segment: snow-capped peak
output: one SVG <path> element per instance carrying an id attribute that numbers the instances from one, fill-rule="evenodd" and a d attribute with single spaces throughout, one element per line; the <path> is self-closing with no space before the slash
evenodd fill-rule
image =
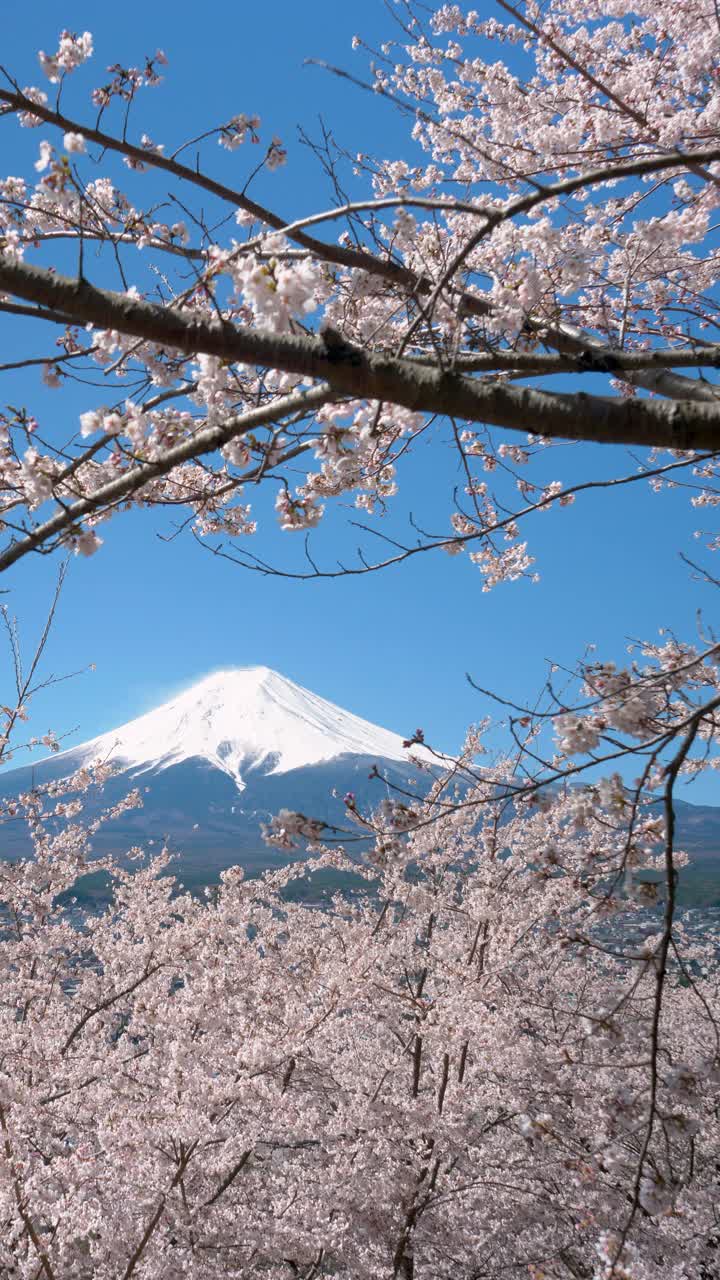
<path id="1" fill-rule="evenodd" d="M 242 788 L 244 773 L 261 766 L 264 772 L 278 774 L 352 754 L 407 762 L 408 755 L 399 736 L 366 721 L 303 688 L 265 666 L 220 670 L 207 676 L 176 697 L 152 711 L 75 749 L 86 759 L 110 759 L 134 770 L 162 769 L 191 758 L 203 758 L 232 777 Z"/>

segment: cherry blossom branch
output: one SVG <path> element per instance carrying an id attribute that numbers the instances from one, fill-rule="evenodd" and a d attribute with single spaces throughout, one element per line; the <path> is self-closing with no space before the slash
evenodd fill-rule
<path id="1" fill-rule="evenodd" d="M 355 347 L 327 333 L 326 339 L 239 329 L 228 322 L 208 320 L 98 288 L 34 266 L 0 260 L 0 287 L 44 306 L 59 308 L 76 319 L 193 354 L 204 352 L 229 361 L 278 369 L 290 373 L 324 379 L 336 393 L 401 405 L 412 410 L 455 416 L 473 422 L 484 422 L 513 430 L 570 439 L 675 449 L 716 449 L 720 408 L 702 403 L 612 399 L 579 393 L 553 393 L 533 388 L 516 388 L 499 384 L 481 385 L 469 378 Z"/>
<path id="2" fill-rule="evenodd" d="M 720 147 L 714 146 L 687 153 L 678 150 L 663 154 L 610 162 L 561 181 L 538 186 L 530 193 L 517 197 L 500 206 L 487 206 L 453 197 L 429 197 L 410 195 L 377 198 L 373 200 L 348 202 L 288 223 L 277 229 L 290 239 L 299 239 L 297 233 L 310 226 L 314 226 L 359 212 L 412 207 L 439 212 L 465 213 L 482 219 L 486 225 L 476 235 L 482 239 L 499 225 L 552 200 L 558 200 L 587 188 L 634 177 L 686 167 L 693 162 L 711 163 L 720 160 Z M 262 241 L 260 236 L 239 247 L 240 251 L 253 248 Z M 471 248 L 480 242 L 474 235 L 471 239 Z M 462 252 L 464 259 L 470 251 L 466 244 Z M 448 280 L 457 268 L 448 268 Z"/>
<path id="3" fill-rule="evenodd" d="M 140 147 L 106 132 L 70 119 L 61 113 L 31 99 L 18 90 L 11 91 L 0 88 L 0 102 L 6 103 L 6 110 L 13 112 L 27 112 L 66 132 L 75 133 L 109 151 L 118 153 L 146 167 L 169 173 L 243 210 L 252 217 L 276 230 L 283 231 L 287 221 L 239 191 L 215 180 L 202 173 L 158 152 Z M 362 266 L 365 255 L 360 252 L 324 243 L 300 232 L 292 237 L 302 247 L 337 264 L 352 267 Z"/>
<path id="4" fill-rule="evenodd" d="M 453 547 L 461 548 L 478 541 L 487 540 L 517 522 L 584 492 L 599 489 L 605 490 L 645 481 L 694 466 L 718 457 L 718 453 L 695 455 L 657 467 L 640 470 L 633 474 L 604 480 L 586 481 L 567 486 L 492 523 L 469 533 L 456 533 L 430 538 L 426 541 L 407 547 L 388 537 L 379 530 L 356 521 L 351 522 L 352 526 L 399 549 L 398 554 L 382 560 L 369 562 L 361 555 L 361 565 L 341 565 L 336 569 L 319 569 L 313 560 L 311 569 L 305 572 L 276 568 L 245 549 L 235 555 L 222 549 L 222 545 L 213 546 L 196 535 L 196 542 L 213 555 L 265 576 L 304 581 L 359 576 L 378 571 L 398 565 L 418 555 L 438 550 L 446 552 Z M 478 692 L 489 693 L 477 685 Z"/>
<path id="5" fill-rule="evenodd" d="M 674 861 L 676 819 L 674 804 L 674 785 L 704 720 L 720 707 L 720 696 L 716 696 L 697 709 L 687 721 L 685 735 L 679 748 L 664 770 L 666 781 L 663 799 L 666 831 L 664 856 L 666 893 L 663 928 L 659 943 L 653 957 L 655 970 L 655 991 L 650 1032 L 650 1087 L 647 1124 L 638 1159 L 630 1213 L 619 1240 L 613 1263 L 613 1268 L 620 1258 L 636 1215 L 640 1207 L 640 1190 L 657 1114 L 657 1097 L 659 1081 L 658 1063 L 660 1044 L 660 1025 L 667 974 L 668 956 L 673 939 L 676 902 L 677 876 Z"/>
<path id="6" fill-rule="evenodd" d="M 142 461 L 126 473 L 60 511 L 24 538 L 13 543 L 0 555 L 0 573 L 32 550 L 38 550 L 51 540 L 77 525 L 85 516 L 111 506 L 136 493 L 151 481 L 167 474 L 182 463 L 215 451 L 232 440 L 260 426 L 274 423 L 291 414 L 313 410 L 336 397 L 326 384 L 273 401 L 267 405 L 230 419 L 220 426 L 206 428 L 163 454 L 159 459 L 148 462 Z"/>
<path id="7" fill-rule="evenodd" d="M 2 616 L 8 635 L 13 662 L 16 687 L 16 699 L 14 707 L 6 709 L 0 737 L 0 762 L 6 756 L 11 737 L 19 720 L 24 714 L 24 705 L 43 685 L 32 685 L 37 673 L 47 645 L 57 610 L 69 562 L 65 560 L 58 571 L 55 588 L 41 634 L 30 659 L 29 666 L 25 672 L 17 632 L 17 624 L 15 619 L 11 619 L 6 607 L 2 607 Z"/>
<path id="8" fill-rule="evenodd" d="M 528 194 L 510 201 L 501 209 L 481 211 L 485 225 L 469 237 L 444 270 L 439 280 L 434 284 L 426 313 L 431 313 L 445 288 L 479 245 L 502 223 L 528 213 L 549 200 L 558 199 L 606 182 L 681 167 L 685 164 L 683 153 L 678 151 L 664 156 L 606 165 L 554 184 L 548 184 Z M 709 163 L 720 160 L 720 147 L 697 152 L 696 160 Z M 410 327 L 404 338 L 406 343 L 420 323 L 420 316 Z"/>
<path id="9" fill-rule="evenodd" d="M 3 1146 L 7 1163 L 11 1172 L 11 1177 L 15 1199 L 20 1217 L 40 1263 L 40 1267 L 49 1280 L 56 1280 L 55 1274 L 46 1251 L 43 1248 L 31 1217 L 27 1210 L 25 1201 L 15 1169 L 12 1146 L 4 1107 L 0 1102 L 0 1125 L 3 1135 Z"/>
<path id="10" fill-rule="evenodd" d="M 205 1201 L 205 1207 L 208 1208 L 214 1204 L 224 1193 L 243 1169 L 247 1163 L 252 1153 L 250 1149 L 244 1151 L 237 1162 L 223 1179 L 217 1189 L 210 1198 Z"/>
<path id="11" fill-rule="evenodd" d="M 87 1009 L 68 1035 L 61 1050 L 64 1056 L 87 1024 L 93 1017 L 109 1008 L 119 1000 L 134 992 L 163 968 L 162 962 L 147 967 L 138 978 L 120 990 L 115 992 L 99 1003 Z"/>
<path id="12" fill-rule="evenodd" d="M 131 1256 L 123 1275 L 123 1280 L 130 1280 L 136 1269 L 162 1217 L 167 1200 L 167 1196 L 180 1182 L 183 1177 L 192 1156 L 197 1147 L 197 1140 L 190 1144 L 178 1163 L 178 1167 L 167 1192 L 162 1195 L 155 1210 L 149 1219 L 141 1238 Z"/>
<path id="13" fill-rule="evenodd" d="M 106 243 L 110 240 L 115 244 L 137 245 L 137 236 L 129 232 L 108 234 L 83 228 L 76 230 L 47 231 L 33 236 L 32 244 L 63 241 Z M 205 250 L 151 236 L 144 247 L 194 261 L 207 261 L 207 254 Z"/>
<path id="14" fill-rule="evenodd" d="M 656 725 L 653 732 L 634 743 L 614 739 L 606 734 L 604 738 L 613 749 L 587 753 L 587 757 L 574 764 L 559 764 L 542 760 L 523 746 L 523 752 L 533 758 L 542 768 L 543 772 L 535 772 L 533 776 L 525 780 L 507 779 L 489 793 L 467 799 L 454 798 L 446 803 L 439 797 L 431 796 L 425 807 L 425 816 L 415 815 L 407 830 L 414 833 L 432 827 L 437 820 L 437 811 L 447 808 L 455 812 L 486 807 L 497 808 L 498 804 L 506 805 L 515 798 L 526 800 L 540 792 L 546 793 L 559 784 L 565 784 L 581 775 L 630 758 L 650 754 L 656 759 L 678 739 L 691 731 L 692 737 L 687 749 L 692 745 L 702 719 L 709 717 L 720 701 L 719 697 L 701 708 L 695 708 L 680 720 L 670 724 Z M 488 779 L 483 773 L 472 769 L 461 759 L 456 765 L 458 775 L 474 783 L 486 784 Z M 416 806 L 418 801 L 416 794 L 390 778 L 382 778 L 388 790 L 409 800 Z M 356 837 L 363 841 L 377 836 L 379 830 L 368 820 L 369 835 Z M 487 692 L 468 678 L 471 685 L 483 693 Z M 697 718 L 697 727 L 693 728 Z"/>
<path id="15" fill-rule="evenodd" d="M 32 319 L 40 319 L 65 326 L 78 323 L 76 319 L 70 314 L 65 314 L 57 310 L 46 308 L 36 308 L 10 302 L 6 300 L 0 300 L 0 312 L 12 315 L 20 315 Z"/>
<path id="16" fill-rule="evenodd" d="M 506 0 L 497 0 L 498 5 L 534 35 L 540 42 L 549 46 L 553 52 L 593 88 L 603 95 L 619 109 L 621 113 L 629 117 L 642 129 L 648 129 L 647 118 L 618 96 L 608 84 L 601 81 L 593 74 L 589 67 L 578 62 L 569 51 L 550 35 L 548 31 L 540 27 Z M 689 155 L 677 148 L 672 148 L 673 152 L 681 158 L 683 162 L 706 181 L 718 184 L 718 178 L 701 167 L 701 158 Z"/>
<path id="17" fill-rule="evenodd" d="M 524 351 L 499 350 L 488 354 L 460 355 L 454 367 L 463 372 L 491 373 L 496 372 L 518 372 L 531 376 L 553 375 L 570 372 L 579 374 L 599 373 L 620 374 L 678 367 L 701 367 L 720 368 L 720 347 L 700 344 L 689 349 L 665 349 L 629 350 L 604 347 L 589 347 L 575 356 Z M 720 398 L 720 388 L 706 383 L 708 397 Z M 434 358 L 413 356 L 413 361 L 419 363 L 432 363 Z"/>
<path id="18" fill-rule="evenodd" d="M 0 102 L 6 102 L 13 111 L 26 111 L 66 131 L 77 133 L 109 150 L 119 152 L 136 161 L 169 172 L 243 209 L 252 216 L 292 239 L 321 260 L 365 271 L 423 294 L 431 291 L 430 282 L 398 263 L 381 259 L 367 251 L 327 244 L 305 234 L 304 228 L 363 209 L 388 208 L 414 204 L 419 207 L 448 211 L 464 211 L 484 218 L 486 225 L 463 249 L 462 258 L 456 260 L 433 290 L 433 298 L 437 297 L 466 256 L 495 226 L 530 210 L 539 204 L 600 183 L 678 167 L 693 162 L 709 163 L 720 158 L 720 148 L 701 149 L 689 156 L 681 152 L 612 163 L 559 183 L 538 187 L 529 195 L 510 201 L 503 209 L 486 211 L 469 202 L 418 197 L 397 197 L 365 202 L 353 202 L 291 223 L 237 191 L 157 152 L 147 150 L 99 130 L 78 123 L 20 93 L 0 89 Z M 474 295 L 463 293 L 462 306 L 469 314 L 488 314 L 488 304 Z M 654 380 L 648 385 L 637 372 L 631 380 L 652 390 L 659 389 Z M 250 241 L 235 252 L 242 253 L 255 242 Z M 575 341 L 567 331 L 564 336 L 565 344 Z M 584 351 L 589 343 L 581 338 L 579 349 Z"/>
<path id="19" fill-rule="evenodd" d="M 0 372 L 6 372 L 36 366 L 53 366 L 77 360 L 88 356 L 90 350 L 85 348 L 80 351 L 72 352 L 60 355 L 54 353 L 48 356 L 32 358 L 0 364 Z"/>

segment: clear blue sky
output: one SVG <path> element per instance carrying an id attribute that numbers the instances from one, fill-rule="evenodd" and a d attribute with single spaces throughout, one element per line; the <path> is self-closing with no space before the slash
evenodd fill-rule
<path id="1" fill-rule="evenodd" d="M 387 573 L 342 581 L 299 583 L 251 575 L 207 555 L 187 537 L 161 541 L 172 529 L 172 517 L 142 512 L 119 518 L 101 531 L 106 544 L 93 560 L 72 562 L 45 668 L 60 674 L 95 663 L 96 671 L 51 689 L 37 702 L 33 730 L 76 731 L 75 743 L 137 715 L 207 671 L 229 665 L 266 664 L 368 719 L 405 733 L 422 724 L 429 739 L 452 751 L 467 725 L 488 709 L 465 681 L 465 672 L 504 695 L 532 699 L 546 677 L 546 659 L 570 664 L 592 640 L 601 655 L 621 660 L 628 637 L 655 636 L 660 625 L 692 638 L 696 610 L 712 606 L 709 590 L 691 581 L 677 551 L 695 554 L 697 517 L 680 494 L 653 495 L 640 483 L 612 495 L 589 494 L 571 509 L 538 516 L 527 527 L 541 583 L 517 582 L 483 595 L 480 577 L 463 557 L 425 556 Z M 169 147 L 240 110 L 262 116 L 264 137 L 277 132 L 290 147 L 288 168 L 251 191 L 292 217 L 332 202 L 317 167 L 295 138 L 298 124 L 313 132 L 321 113 L 346 149 L 396 157 L 404 154 L 405 127 L 388 106 L 318 69 L 301 65 L 307 55 L 362 69 L 349 44 L 356 29 L 370 40 L 387 34 L 389 20 L 381 0 L 367 0 L 360 6 L 320 0 L 302 6 L 290 0 L 153 7 L 130 0 L 115 7 L 83 2 L 61 6 L 43 0 L 28 7 L 12 6 L 4 20 L 2 61 L 22 84 L 44 84 L 35 50 L 54 51 L 62 23 L 94 33 L 98 68 L 115 61 L 136 63 L 160 45 L 169 56 L 165 87 L 146 93 L 138 124 Z M 386 532 L 407 534 L 407 513 L 440 518 L 451 492 L 434 493 L 438 467 L 445 466 L 449 487 L 456 480 L 449 455 L 441 451 L 413 461 Z M 21 562 L 2 582 L 29 646 L 46 609 L 56 568 L 47 558 Z M 94 403 L 92 390 L 52 393 L 26 372 L 0 380 L 0 402 L 24 403 L 47 419 L 71 419 Z M 21 132 L 2 124 L 2 171 L 27 175 L 34 146 L 47 131 Z M 547 478 L 579 479 L 578 449 L 571 445 L 554 451 Z M 628 468 L 618 451 L 596 451 L 582 473 L 606 476 Z M 350 545 L 338 517 L 315 540 L 319 555 Z M 251 549 L 279 560 L 288 542 L 270 529 Z M 226 158 L 218 147 L 216 159 L 237 182 L 245 175 L 243 150 Z M 719 798 L 709 782 L 688 797 L 712 803 Z M 1 359 L 22 346 L 22 332 L 7 336 Z M 53 333 L 46 333 L 36 355 L 52 348 Z"/>

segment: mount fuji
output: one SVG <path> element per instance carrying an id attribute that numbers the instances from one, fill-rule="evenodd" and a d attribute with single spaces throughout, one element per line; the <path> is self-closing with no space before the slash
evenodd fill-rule
<path id="1" fill-rule="evenodd" d="M 240 862 L 250 871 L 277 864 L 278 855 L 263 844 L 259 825 L 284 806 L 348 829 L 342 795 L 351 790 L 360 803 L 378 803 L 388 791 L 383 779 L 423 793 L 429 777 L 413 763 L 401 737 L 336 706 L 268 668 L 260 666 L 214 672 L 156 709 L 85 743 L 34 764 L 0 774 L 0 796 L 10 797 L 46 782 L 66 777 L 82 766 L 99 760 L 114 763 L 117 772 L 103 787 L 97 808 L 110 806 L 137 786 L 144 804 L 102 828 L 92 842 L 97 851 L 121 853 L 130 846 L 164 843 L 181 852 L 180 875 L 186 885 L 213 882 L 222 868 Z M 5 823 L 3 857 L 26 853 L 21 834 Z"/>
<path id="2" fill-rule="evenodd" d="M 266 774 L 284 774 L 346 755 L 375 756 L 401 762 L 408 759 L 399 736 L 378 727 L 330 703 L 264 666 L 221 671 L 208 676 L 173 700 L 148 713 L 65 754 L 121 761 L 136 774 L 152 770 L 164 770 L 191 759 L 202 759 L 231 777 L 241 791 L 246 788 L 248 776 L 259 769 Z"/>
<path id="3" fill-rule="evenodd" d="M 71 776 L 80 766 L 109 760 L 117 769 L 96 798 L 84 797 L 87 816 L 118 803 L 133 787 L 141 791 L 142 806 L 101 827 L 92 840 L 96 852 L 121 856 L 133 846 L 160 848 L 165 842 L 179 857 L 172 870 L 189 889 L 216 883 L 221 870 L 239 862 L 251 873 L 284 863 L 284 855 L 264 845 L 259 827 L 282 808 L 294 809 L 351 832 L 342 796 L 352 791 L 361 807 L 379 803 L 391 783 L 422 796 L 438 763 L 421 748 L 404 749 L 402 737 L 338 707 L 264 666 L 216 671 L 152 711 L 72 749 L 0 775 L 0 798 L 10 798 L 44 783 Z M 720 808 L 676 802 L 679 844 L 691 853 L 692 865 L 681 874 L 681 899 L 720 906 Z M 30 845 L 20 822 L 3 822 L 0 860 L 28 854 Z"/>

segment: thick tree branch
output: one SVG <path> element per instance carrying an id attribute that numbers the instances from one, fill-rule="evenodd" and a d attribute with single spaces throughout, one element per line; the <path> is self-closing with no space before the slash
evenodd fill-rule
<path id="1" fill-rule="evenodd" d="M 500 372 L 521 372 L 528 376 L 547 376 L 564 373 L 602 373 L 626 376 L 632 373 L 642 373 L 679 367 L 692 368 L 720 368 L 720 347 L 698 345 L 680 348 L 659 348 L 643 350 L 616 350 L 599 343 L 597 347 L 589 345 L 576 355 L 505 349 L 483 353 L 458 356 L 456 366 L 460 371 L 485 373 Z M 720 397 L 720 387 L 701 383 L 714 399 Z M 436 360 L 434 356 L 412 358 L 419 363 L 435 365 Z"/>
<path id="2" fill-rule="evenodd" d="M 28 264 L 0 260 L 0 288 L 40 305 L 63 311 L 81 321 L 193 355 L 202 352 L 233 362 L 323 379 L 335 393 L 355 398 L 382 401 L 422 412 L 441 414 L 543 436 L 645 447 L 716 450 L 720 439 L 720 408 L 716 404 L 596 397 L 581 393 L 552 393 L 538 389 L 513 387 L 499 383 L 480 383 L 468 377 L 380 353 L 371 354 L 345 343 L 326 343 L 322 338 L 272 333 L 258 329 L 242 329 L 214 318 L 209 320 L 105 290 Z"/>

